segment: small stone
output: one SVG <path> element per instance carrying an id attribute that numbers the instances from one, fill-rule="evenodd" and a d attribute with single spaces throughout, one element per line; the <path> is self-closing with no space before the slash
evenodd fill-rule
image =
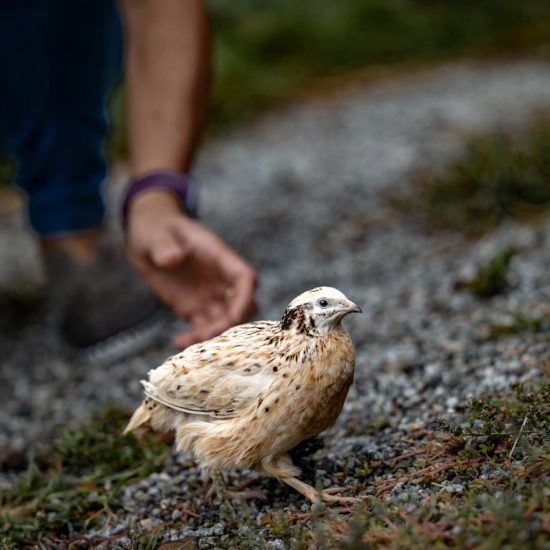
<path id="1" fill-rule="evenodd" d="M 452 397 L 447 398 L 446 403 L 447 408 L 449 412 L 454 412 L 455 407 L 458 405 L 459 401 L 458 397 L 454 396 L 450 396 Z"/>
<path id="2" fill-rule="evenodd" d="M 159 495 L 160 491 L 158 487 L 154 485 L 152 485 L 148 490 L 148 495 L 153 497 L 157 497 Z"/>
<path id="3" fill-rule="evenodd" d="M 394 494 L 400 494 L 403 490 L 404 482 L 398 482 L 393 488 L 391 492 Z"/>
<path id="4" fill-rule="evenodd" d="M 321 514 L 325 511 L 326 507 L 324 503 L 322 502 L 316 502 L 311 505 L 311 510 L 312 514 L 317 515 Z"/>
<path id="5" fill-rule="evenodd" d="M 151 529 L 154 525 L 156 521 L 152 518 L 147 517 L 149 518 L 144 518 L 139 521 L 140 525 L 143 529 L 147 530 Z"/>
<path id="6" fill-rule="evenodd" d="M 402 492 L 402 493 L 398 495 L 398 500 L 402 502 L 408 502 L 409 500 L 409 494 L 406 492 Z"/>

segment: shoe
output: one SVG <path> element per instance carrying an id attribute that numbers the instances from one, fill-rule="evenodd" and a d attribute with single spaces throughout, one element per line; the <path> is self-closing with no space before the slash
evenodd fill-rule
<path id="1" fill-rule="evenodd" d="M 65 251 L 60 249 L 47 255 L 46 264 L 48 299 L 51 304 L 51 317 L 64 344 L 86 361 L 97 363 L 111 362 L 140 351 L 159 337 L 165 327 L 168 317 L 167 311 L 131 267 L 122 249 L 106 236 L 99 242 L 95 258 L 88 262 L 75 259 Z"/>

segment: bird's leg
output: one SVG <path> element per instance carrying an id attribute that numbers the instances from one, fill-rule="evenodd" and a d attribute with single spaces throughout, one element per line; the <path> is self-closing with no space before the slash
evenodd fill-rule
<path id="1" fill-rule="evenodd" d="M 289 455 L 283 455 L 271 460 L 264 460 L 262 463 L 262 468 L 267 474 L 275 477 L 293 488 L 302 494 L 313 503 L 321 502 L 321 496 L 315 488 L 300 480 L 296 477 L 300 474 L 300 469 L 293 464 Z"/>
<path id="2" fill-rule="evenodd" d="M 283 482 L 289 485 L 309 499 L 312 503 L 323 502 L 329 504 L 337 504 L 343 506 L 347 506 L 360 503 L 363 501 L 362 500 L 354 497 L 348 497 L 335 495 L 334 493 L 342 492 L 346 489 L 340 487 L 327 489 L 319 492 L 312 486 L 294 477 L 289 477 L 287 478 L 278 478 Z"/>
<path id="3" fill-rule="evenodd" d="M 237 517 L 236 512 L 229 500 L 229 494 L 222 475 L 221 471 L 217 468 L 213 468 L 210 472 L 210 477 L 212 481 L 212 485 L 218 497 L 225 507 L 229 514 L 235 518 Z"/>
<path id="4" fill-rule="evenodd" d="M 320 493 L 316 489 L 310 485 L 300 480 L 295 477 L 281 477 L 280 480 L 293 488 L 299 492 L 303 495 L 309 500 L 313 503 L 317 503 L 322 501 Z"/>
<path id="5" fill-rule="evenodd" d="M 229 491 L 229 495 L 233 498 L 247 499 L 259 499 L 264 500 L 268 497 L 261 491 L 256 489 L 248 490 L 243 490 L 253 483 L 257 481 L 257 478 L 250 478 L 236 485 L 231 487 Z"/>
<path id="6" fill-rule="evenodd" d="M 319 492 L 312 486 L 298 479 L 299 470 L 293 465 L 291 459 L 287 454 L 277 458 L 275 462 L 263 462 L 262 467 L 265 472 L 276 477 L 308 498 L 313 504 L 321 502 L 344 505 L 356 504 L 362 502 L 360 499 L 349 497 L 342 497 L 332 494 L 344 490 L 340 488 L 335 488 L 329 489 Z"/>
<path id="7" fill-rule="evenodd" d="M 210 472 L 210 477 L 212 481 L 212 486 L 208 492 L 207 498 L 211 497 L 213 492 L 215 491 L 220 500 L 229 506 L 229 499 L 250 499 L 254 498 L 265 499 L 266 497 L 262 492 L 257 490 L 244 491 L 240 490 L 244 488 L 248 485 L 256 480 L 253 479 L 233 489 L 228 490 L 220 470 L 218 469 L 212 469 Z"/>
<path id="8" fill-rule="evenodd" d="M 211 470 L 210 475 L 212 482 L 213 487 L 218 497 L 224 502 L 228 500 L 227 489 L 222 475 L 220 470 L 216 468 Z"/>

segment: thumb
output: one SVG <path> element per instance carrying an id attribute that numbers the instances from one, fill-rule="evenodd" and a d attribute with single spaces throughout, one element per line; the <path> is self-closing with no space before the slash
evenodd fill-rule
<path id="1" fill-rule="evenodd" d="M 174 267 L 183 261 L 186 255 L 184 248 L 172 234 L 168 232 L 163 232 L 163 233 L 155 237 L 149 244 L 148 254 L 153 264 L 160 268 L 167 268 Z"/>

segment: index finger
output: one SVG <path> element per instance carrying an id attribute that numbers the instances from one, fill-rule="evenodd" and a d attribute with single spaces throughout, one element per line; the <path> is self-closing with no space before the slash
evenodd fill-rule
<path id="1" fill-rule="evenodd" d="M 227 316 L 229 320 L 235 324 L 245 321 L 254 311 L 256 307 L 254 299 L 255 290 L 257 285 L 257 280 L 255 272 L 252 269 L 246 268 L 235 274 L 232 278 L 232 287 L 233 295 L 227 299 Z"/>

